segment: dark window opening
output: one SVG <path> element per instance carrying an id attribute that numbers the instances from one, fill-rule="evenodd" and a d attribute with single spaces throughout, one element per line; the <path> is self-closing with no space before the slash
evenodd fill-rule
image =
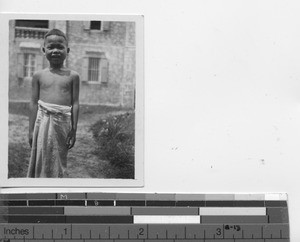
<path id="1" fill-rule="evenodd" d="M 16 20 L 15 26 L 16 25 L 17 27 L 21 27 L 38 28 L 48 28 L 49 26 L 49 21 L 47 20 Z"/>
<path id="2" fill-rule="evenodd" d="M 90 24 L 90 29 L 97 30 L 101 30 L 101 21 L 91 21 Z"/>

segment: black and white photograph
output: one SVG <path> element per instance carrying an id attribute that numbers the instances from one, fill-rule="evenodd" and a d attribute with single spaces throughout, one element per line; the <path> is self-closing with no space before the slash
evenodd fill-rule
<path id="1" fill-rule="evenodd" d="M 143 160 L 143 109 L 142 44 L 141 16 L 95 16 L 82 18 L 78 16 L 68 19 L 40 16 L 14 16 L 8 20 L 9 30 L 9 43 L 8 118 L 8 145 L 7 178 L 13 180 L 24 178 L 28 180 L 54 180 L 74 180 L 83 181 L 89 179 L 97 180 L 96 185 L 106 185 L 141 184 Z"/>
<path id="2" fill-rule="evenodd" d="M 96 217 L 94 211 L 111 211 L 96 201 L 94 210 L 83 200 L 100 198 L 89 193 L 98 193 L 112 200 L 110 204 L 117 211 L 128 215 L 134 234 L 120 223 L 112 231 L 110 239 L 118 240 L 118 230 L 121 239 L 131 240 L 148 237 L 152 240 L 184 237 L 184 229 L 188 228 L 187 236 L 195 229 L 194 240 L 258 241 L 300 241 L 299 219 L 300 215 L 299 171 L 300 163 L 300 2 L 296 0 L 225 0 L 201 1 L 168 0 L 158 1 L 136 0 L 89 0 L 85 1 L 63 0 L 40 1 L 34 0 L 0 0 L 0 155 L 0 196 L 3 202 L 4 222 L 10 237 L 3 238 L 36 240 L 35 233 L 28 229 L 28 235 L 22 236 L 32 224 L 26 225 L 22 217 L 30 217 L 40 229 L 42 217 L 47 217 L 46 229 L 49 223 L 48 216 L 39 216 L 27 215 L 19 208 L 10 210 L 10 205 L 20 205 L 33 211 L 29 200 L 10 202 L 6 199 L 37 199 L 27 193 L 37 193 L 39 199 L 81 199 L 81 208 L 71 208 L 62 218 L 80 214 Z M 92 240 L 90 227 L 83 225 L 87 230 L 71 230 L 75 240 Z M 171 215 L 196 214 L 199 226 L 189 230 L 191 220 Z M 193 207 L 199 199 L 204 209 Z M 18 227 L 14 216 L 23 221 Z M 132 211 L 131 205 L 144 206 Z M 118 199 L 127 199 L 125 207 L 123 202 L 118 203 Z M 181 226 L 178 222 L 189 222 L 188 226 Z M 83 231 L 87 238 L 76 236 Z M 140 216 L 141 210 L 151 214 Z M 243 219 L 245 214 L 251 215 L 248 220 Z M 55 204 L 72 204 L 64 201 Z M 80 218 L 85 223 L 92 221 Z M 145 227 L 139 227 L 144 220 Z M 249 233 L 244 228 L 245 223 Z"/>

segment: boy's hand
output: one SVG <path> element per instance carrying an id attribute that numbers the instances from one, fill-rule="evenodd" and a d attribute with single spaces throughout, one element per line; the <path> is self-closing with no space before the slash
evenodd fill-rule
<path id="1" fill-rule="evenodd" d="M 67 139 L 66 144 L 68 148 L 69 149 L 70 149 L 74 146 L 76 139 L 76 131 L 73 129 L 72 128 L 67 137 Z"/>

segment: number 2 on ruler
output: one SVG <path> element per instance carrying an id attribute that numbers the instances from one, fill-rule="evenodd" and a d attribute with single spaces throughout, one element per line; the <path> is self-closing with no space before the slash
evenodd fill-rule
<path id="1" fill-rule="evenodd" d="M 139 235 L 142 236 L 144 235 L 144 228 L 139 228 Z"/>

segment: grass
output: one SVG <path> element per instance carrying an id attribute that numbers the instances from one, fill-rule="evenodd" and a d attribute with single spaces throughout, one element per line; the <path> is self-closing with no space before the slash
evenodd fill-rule
<path id="1" fill-rule="evenodd" d="M 81 105 L 80 110 L 77 134 L 77 138 L 75 146 L 69 151 L 68 158 L 68 178 L 127 178 L 133 175 L 128 175 L 128 170 L 123 167 L 117 167 L 110 162 L 110 160 L 103 158 L 98 151 L 99 147 L 93 135 L 91 127 L 101 120 L 120 115 L 121 115 L 129 111 L 119 107 L 97 106 Z M 9 108 L 9 158 L 8 156 L 9 177 L 25 177 L 30 157 L 30 149 L 27 138 L 28 130 L 28 116 L 29 111 L 27 103 L 10 103 Z"/>
<path id="2" fill-rule="evenodd" d="M 8 171 L 8 178 L 17 177 L 25 177 L 27 172 L 28 167 L 28 163 L 30 152 L 29 146 L 20 145 L 17 143 L 10 143 L 9 146 L 9 155 L 8 153 L 9 158 Z"/>

